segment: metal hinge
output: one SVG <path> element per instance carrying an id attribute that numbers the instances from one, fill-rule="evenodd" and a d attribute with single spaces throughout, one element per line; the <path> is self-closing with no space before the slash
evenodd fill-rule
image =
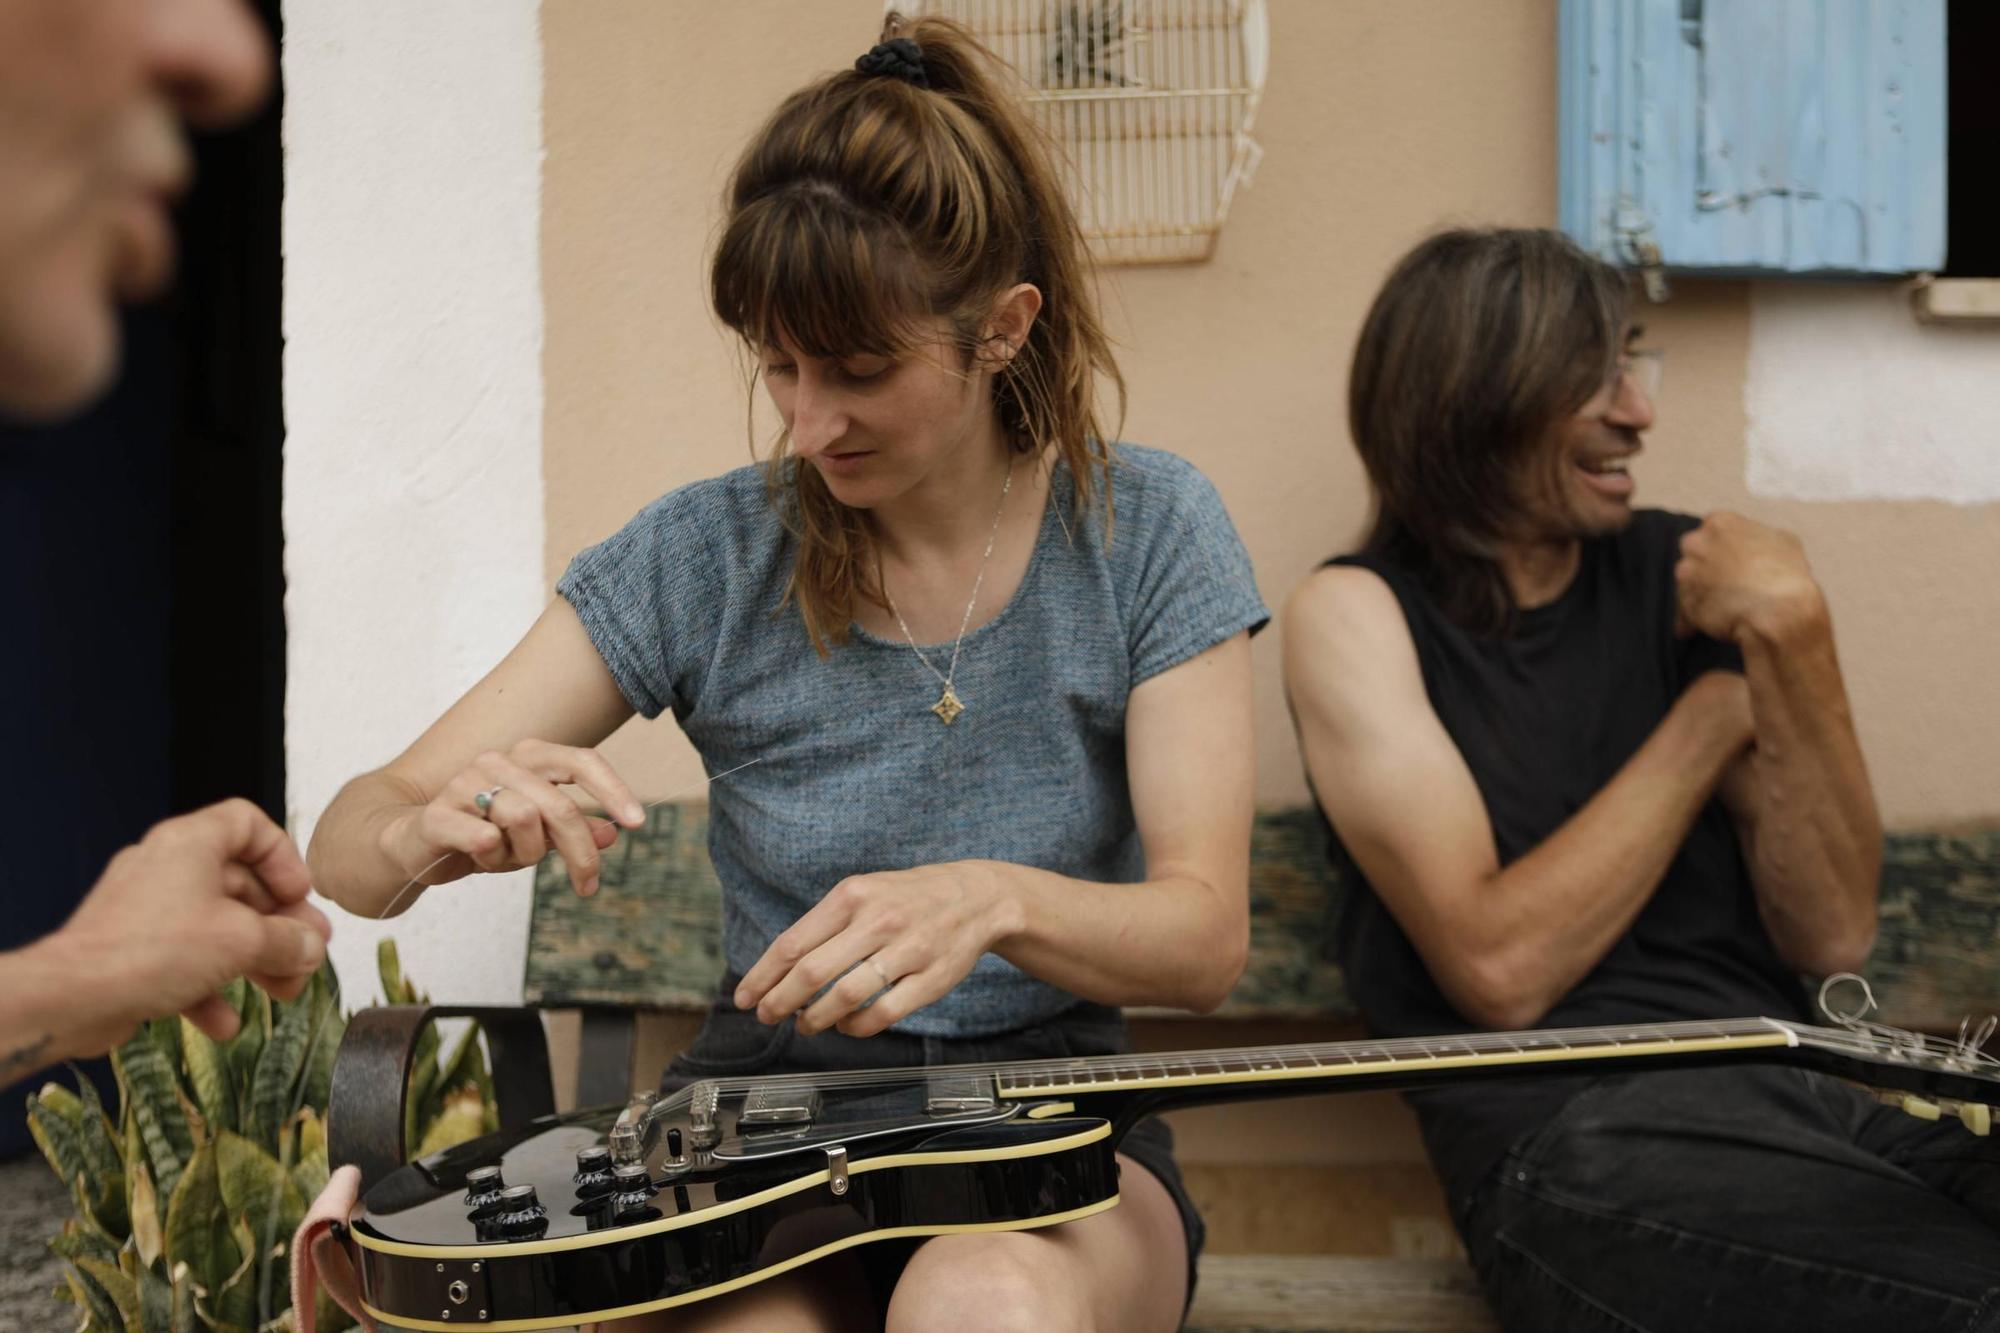
<path id="1" fill-rule="evenodd" d="M 1613 233 L 1630 262 L 1638 268 L 1647 300 L 1654 304 L 1664 303 L 1670 296 L 1670 288 L 1665 273 L 1663 256 L 1652 220 L 1637 208 L 1625 207 L 1619 209 L 1614 219 Z"/>

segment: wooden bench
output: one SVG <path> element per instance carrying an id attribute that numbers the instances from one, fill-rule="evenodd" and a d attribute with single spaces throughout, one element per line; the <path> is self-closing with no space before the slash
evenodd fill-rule
<path id="1" fill-rule="evenodd" d="M 650 1010 L 692 1017 L 706 1011 L 721 976 L 719 888 L 707 855 L 705 806 L 655 807 L 645 828 L 622 839 L 606 858 L 599 896 L 581 901 L 553 861 L 537 877 L 525 981 L 529 1004 L 582 1013 L 576 1100 L 581 1105 L 621 1100 L 633 1084 L 634 1013 Z M 1889 839 L 1883 877 L 1880 937 L 1867 973 L 1885 1021 L 1924 1031 L 1951 1031 L 1965 1015 L 2000 1010 L 2000 829 L 1897 833 Z M 1468 1267 L 1459 1259 L 1214 1254 L 1206 1258 L 1191 1329 L 1472 1330 L 1493 1328 Z M 1291 808 L 1260 813 L 1252 837 L 1251 952 L 1244 976 L 1218 1015 L 1240 1029 L 1242 1046 L 1269 1040 L 1259 1029 L 1275 1022 L 1351 1023 L 1355 1018 L 1335 959 L 1334 926 L 1345 889 L 1327 858 L 1324 826 L 1311 809 Z"/>

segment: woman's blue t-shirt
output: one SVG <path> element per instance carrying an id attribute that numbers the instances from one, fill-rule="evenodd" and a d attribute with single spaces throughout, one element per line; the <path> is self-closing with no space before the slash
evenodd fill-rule
<path id="1" fill-rule="evenodd" d="M 861 631 L 820 658 L 795 608 L 782 605 L 795 545 L 768 497 L 762 468 L 748 467 L 679 489 L 650 504 L 618 533 L 578 555 L 559 583 L 630 704 L 647 718 L 671 710 L 712 774 L 759 761 L 710 787 L 709 852 L 723 888 L 723 952 L 730 971 L 745 972 L 780 934 L 847 876 L 967 859 L 1007 861 L 1101 884 L 1145 879 L 1126 775 L 1124 724 L 1129 693 L 1142 682 L 1267 619 L 1245 551 L 1213 487 L 1192 465 L 1161 451 L 1124 444 L 1110 467 L 1115 518 L 1108 536 L 1100 512 L 1072 518 L 1072 479 L 1059 465 L 1029 567 L 1008 605 L 963 640 L 954 686 L 967 711 L 948 728 L 931 712 L 939 682 L 906 645 Z M 953 991 L 895 1026 L 917 1036 L 978 1036 L 1034 1024 L 1073 1004 L 1076 998 L 989 953 Z"/>

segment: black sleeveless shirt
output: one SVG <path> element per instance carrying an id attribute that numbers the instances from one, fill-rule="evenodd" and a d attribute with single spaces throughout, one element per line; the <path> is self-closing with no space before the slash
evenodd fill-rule
<path id="1" fill-rule="evenodd" d="M 1350 555 L 1328 562 L 1373 570 L 1394 591 L 1409 626 L 1430 703 L 1469 766 L 1483 800 L 1503 867 L 1542 843 L 1604 787 L 1662 721 L 1683 689 L 1707 669 L 1742 669 L 1734 645 L 1675 635 L 1674 569 L 1680 538 L 1698 519 L 1644 509 L 1617 535 L 1585 541 L 1576 577 L 1556 601 L 1521 613 L 1505 637 L 1478 638 L 1448 621 L 1411 572 L 1373 555 Z M 1801 1019 L 1807 1014 L 1801 982 L 1780 961 L 1760 918 L 1733 824 L 1719 801 L 1710 801 L 1625 937 L 1543 1018 L 1540 1027 L 1564 1027 L 1763 1015 Z M 1355 886 L 1336 933 L 1350 991 L 1371 1030 L 1381 1036 L 1421 1036 L 1474 1030 L 1441 993 L 1405 934 L 1334 835 L 1333 860 Z M 1528 1079 L 1463 1084 L 1411 1093 L 1432 1159 L 1460 1218 L 1473 1193 L 1510 1145 L 1549 1119 L 1589 1078 L 1541 1076 Z"/>

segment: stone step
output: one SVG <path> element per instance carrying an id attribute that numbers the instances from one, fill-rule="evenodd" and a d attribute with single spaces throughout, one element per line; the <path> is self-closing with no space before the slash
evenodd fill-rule
<path id="1" fill-rule="evenodd" d="M 1491 1333 L 1499 1328 L 1487 1307 L 1469 1265 L 1456 1259 L 1411 1259 L 1310 1255 L 1207 1255 L 1202 1260 L 1197 1293 L 1187 1325 L 1188 1333 L 1245 1333 L 1284 1330 L 1317 1333 Z"/>

